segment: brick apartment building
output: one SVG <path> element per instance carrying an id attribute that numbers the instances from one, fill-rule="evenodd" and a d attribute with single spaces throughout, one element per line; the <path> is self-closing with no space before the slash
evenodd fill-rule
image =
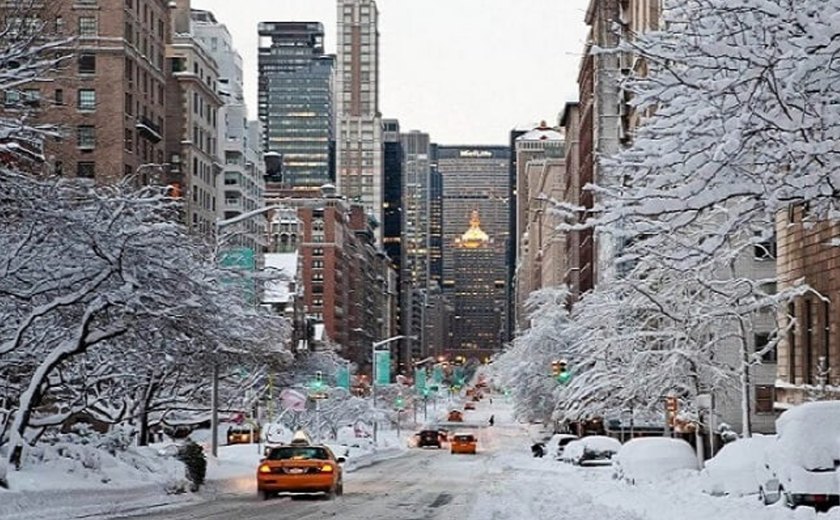
<path id="1" fill-rule="evenodd" d="M 840 398 L 840 372 L 836 369 L 840 364 L 840 338 L 837 333 L 840 325 L 834 303 L 840 299 L 840 279 L 836 275 L 840 260 L 840 250 L 832 244 L 840 237 L 840 226 L 826 222 L 802 222 L 807 216 L 807 208 L 800 205 L 791 207 L 777 216 L 776 226 L 777 240 L 777 272 L 779 289 L 789 288 L 803 281 L 822 296 L 812 293 L 799 297 L 780 313 L 779 324 L 782 329 L 790 327 L 778 347 L 778 358 L 775 389 L 775 395 L 771 390 L 764 397 L 781 409 L 815 398 Z"/>
<path id="2" fill-rule="evenodd" d="M 48 40 L 77 37 L 72 47 L 64 49 L 68 56 L 61 69 L 36 82 L 5 91 L 3 101 L 6 114 L 29 112 L 38 123 L 57 124 L 63 137 L 46 140 L 44 154 L 47 172 L 65 176 L 110 181 L 140 170 L 143 177 L 155 174 L 153 168 L 140 169 L 141 165 L 166 162 L 163 135 L 164 118 L 167 111 L 165 96 L 166 71 L 165 50 L 170 38 L 170 12 L 167 0 L 54 0 L 35 4 L 26 12 L 19 12 L 11 2 L 0 8 L 3 22 L 15 34 L 23 34 L 29 30 L 37 30 Z"/>
<path id="3" fill-rule="evenodd" d="M 371 343 L 398 334 L 396 273 L 387 255 L 376 246 L 374 230 L 369 217 L 361 205 L 353 204 L 337 196 L 332 185 L 324 185 L 318 194 L 312 190 L 305 190 L 306 196 L 302 196 L 301 190 L 289 190 L 269 183 L 267 205 L 281 204 L 296 208 L 299 228 L 296 238 L 302 288 L 302 321 L 308 319 L 323 326 L 324 338 L 337 346 L 341 355 L 358 365 L 361 372 L 370 372 Z M 400 359 L 397 352 L 391 359 Z"/>

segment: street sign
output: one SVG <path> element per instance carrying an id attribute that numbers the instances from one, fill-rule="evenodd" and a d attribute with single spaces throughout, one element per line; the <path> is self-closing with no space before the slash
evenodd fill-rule
<path id="1" fill-rule="evenodd" d="M 418 394 L 424 393 L 426 389 L 426 373 L 425 369 L 421 368 L 416 368 L 414 376 L 414 383 L 415 389 Z"/>
<path id="2" fill-rule="evenodd" d="M 438 384 L 442 383 L 443 379 L 443 371 L 441 366 L 434 366 L 432 374 L 432 379 L 434 383 Z"/>
<path id="3" fill-rule="evenodd" d="M 348 390 L 350 389 L 350 372 L 349 367 L 345 366 L 337 368 L 336 379 L 336 386 Z"/>
<path id="4" fill-rule="evenodd" d="M 375 384 L 381 386 L 385 386 L 390 384 L 391 377 L 390 372 L 391 365 L 390 350 L 374 350 L 375 378 Z"/>

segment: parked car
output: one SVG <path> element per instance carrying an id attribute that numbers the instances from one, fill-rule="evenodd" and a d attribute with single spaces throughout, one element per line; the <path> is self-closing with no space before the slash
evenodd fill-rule
<path id="1" fill-rule="evenodd" d="M 467 410 L 476 410 L 476 406 L 474 402 L 470 401 L 468 401 L 464 403 L 464 409 Z"/>
<path id="2" fill-rule="evenodd" d="M 563 455 L 563 460 L 576 465 L 605 463 L 609 463 L 621 447 L 621 443 L 616 439 L 609 437 L 596 435 L 581 438 L 577 440 L 573 440 L 566 445 Z"/>
<path id="3" fill-rule="evenodd" d="M 646 437 L 633 439 L 621 446 L 613 461 L 614 471 L 614 477 L 631 484 L 642 482 L 653 482 L 666 479 L 677 473 L 691 472 L 696 473 L 700 469 L 698 460 L 694 450 L 685 440 L 662 437 Z"/>
<path id="4" fill-rule="evenodd" d="M 736 496 L 743 496 L 753 494 L 758 494 L 760 486 L 758 477 L 760 469 L 764 462 L 765 450 L 775 442 L 775 436 L 769 435 L 754 435 L 753 437 L 736 440 L 725 445 L 714 458 L 706 461 L 705 466 L 701 473 L 702 486 L 705 493 L 717 496 L 727 495 Z"/>
<path id="5" fill-rule="evenodd" d="M 570 434 L 554 434 L 548 442 L 547 447 L 548 453 L 554 453 L 555 460 L 562 460 L 563 454 L 566 447 L 571 442 L 579 439 L 578 435 Z"/>
<path id="6" fill-rule="evenodd" d="M 840 462 L 840 401 L 823 401 L 801 404 L 784 412 L 776 421 L 777 438 L 764 451 L 763 465 L 759 467 L 759 495 L 765 504 L 772 504 L 782 499 L 787 506 L 794 508 L 800 505 L 810 505 L 819 510 L 826 510 L 840 503 L 840 486 L 838 482 Z"/>

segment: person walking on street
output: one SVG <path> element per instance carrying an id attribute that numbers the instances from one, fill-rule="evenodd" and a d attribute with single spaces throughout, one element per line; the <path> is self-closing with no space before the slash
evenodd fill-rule
<path id="1" fill-rule="evenodd" d="M 491 415 L 489 419 L 489 425 L 492 426 L 494 425 L 494 415 Z"/>

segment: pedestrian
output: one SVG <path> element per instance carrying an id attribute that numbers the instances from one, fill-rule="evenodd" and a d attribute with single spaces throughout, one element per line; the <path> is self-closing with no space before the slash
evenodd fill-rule
<path id="1" fill-rule="evenodd" d="M 492 406 L 493 402 L 492 397 L 489 397 L 489 404 L 491 404 Z"/>
<path id="2" fill-rule="evenodd" d="M 491 415 L 489 419 L 489 425 L 492 426 L 494 425 L 494 415 Z"/>

